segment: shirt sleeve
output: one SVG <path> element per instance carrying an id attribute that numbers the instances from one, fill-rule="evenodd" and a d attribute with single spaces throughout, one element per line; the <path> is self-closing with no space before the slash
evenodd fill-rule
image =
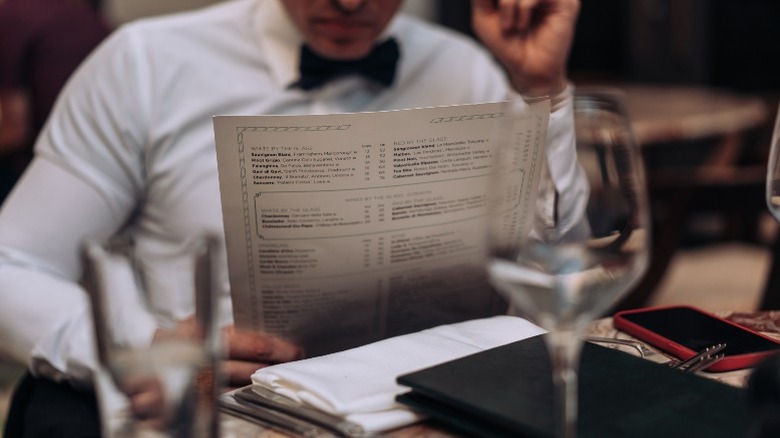
<path id="1" fill-rule="evenodd" d="M 65 267 L 78 263 L 80 242 L 87 237 L 101 238 L 110 235 L 124 220 L 107 209 L 102 197 L 87 184 L 60 166 L 45 159 L 38 158 L 34 161 L 18 187 L 4 205 L 0 217 L 0 347 L 8 356 L 29 366 L 34 373 L 59 380 L 65 378 L 87 382 L 96 365 L 89 301 L 86 294 L 77 281 L 78 275 L 69 275 Z M 127 317 L 134 321 L 133 332 L 136 342 L 149 342 L 157 326 L 151 316 L 142 311 Z"/>
<path id="2" fill-rule="evenodd" d="M 555 223 L 558 238 L 563 240 L 567 236 L 579 233 L 586 220 L 584 213 L 589 193 L 589 185 L 576 157 L 573 106 L 573 86 L 569 85 L 560 95 L 552 97 L 552 104 L 547 137 L 547 162 L 552 184 L 547 190 L 543 197 L 551 204 L 551 215 Z"/>
<path id="3" fill-rule="evenodd" d="M 114 233 L 128 221 L 143 195 L 144 179 L 143 133 L 148 104 L 143 104 L 143 86 L 148 85 L 140 67 L 138 48 L 126 34 L 120 33 L 95 53 L 66 87 L 36 146 L 36 157 L 0 211 L 0 352 L 30 366 L 33 372 L 55 378 L 88 379 L 95 364 L 93 333 L 87 296 L 79 283 L 82 272 L 80 249 L 85 238 L 104 238 Z M 148 314 L 138 314 L 127 317 L 137 322 L 137 337 L 151 339 L 155 326 Z"/>
<path id="4" fill-rule="evenodd" d="M 577 162 L 574 127 L 573 102 L 574 88 L 571 84 L 556 96 L 550 96 L 550 114 L 546 139 L 546 154 L 547 166 L 540 181 L 537 203 L 537 220 L 545 224 L 545 239 L 564 240 L 570 237 L 579 235 L 586 230 L 585 206 L 589 192 L 589 185 L 584 174 Z M 527 100 L 525 96 L 509 90 L 508 99 L 516 99 Z M 535 230 L 536 235 L 542 235 L 541 230 Z"/>

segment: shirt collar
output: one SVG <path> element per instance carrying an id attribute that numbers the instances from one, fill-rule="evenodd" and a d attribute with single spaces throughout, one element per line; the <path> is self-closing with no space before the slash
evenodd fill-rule
<path id="1" fill-rule="evenodd" d="M 284 86 L 296 80 L 298 76 L 299 50 L 303 40 L 279 0 L 260 0 L 255 13 L 255 32 L 260 43 L 260 47 L 266 60 L 269 71 L 277 83 Z"/>

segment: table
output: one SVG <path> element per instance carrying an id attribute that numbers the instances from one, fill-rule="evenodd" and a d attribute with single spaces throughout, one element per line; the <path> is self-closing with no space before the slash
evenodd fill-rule
<path id="1" fill-rule="evenodd" d="M 716 89 L 690 86 L 681 86 L 629 84 L 617 84 L 616 88 L 625 93 L 625 103 L 638 141 L 644 145 L 662 146 L 668 142 L 690 140 L 713 136 L 728 136 L 738 134 L 765 121 L 769 112 L 763 100 L 755 96 L 738 94 Z"/>
<path id="2" fill-rule="evenodd" d="M 780 340 L 780 311 L 758 312 L 737 312 L 723 311 L 715 313 L 733 322 L 738 323 L 765 334 L 773 338 Z M 727 372 L 714 373 L 700 372 L 699 374 L 705 377 L 736 387 L 745 387 L 747 383 L 747 379 L 750 375 L 751 369 L 744 369 Z M 605 318 L 595 322 L 592 327 L 590 335 L 610 338 L 633 339 L 637 339 L 629 335 L 619 331 L 613 327 L 611 318 Z"/>
<path id="3" fill-rule="evenodd" d="M 758 312 L 748 313 L 718 311 L 718 315 L 756 330 L 780 340 L 780 311 Z M 290 438 L 290 435 L 267 429 L 253 423 L 240 419 L 229 414 L 222 414 L 222 438 Z M 445 430 L 435 425 L 424 422 L 388 432 L 385 436 L 389 438 L 457 438 L 461 436 L 456 433 Z M 700 375 L 737 387 L 744 387 L 751 370 L 738 370 L 724 373 L 715 373 L 699 372 Z M 618 331 L 613 327 L 611 318 L 603 318 L 593 323 L 588 335 L 614 338 L 635 339 L 629 335 Z"/>
<path id="4" fill-rule="evenodd" d="M 739 222 L 752 222 L 744 226 L 755 229 L 757 216 L 763 209 L 763 183 L 766 165 L 763 161 L 742 162 L 747 144 L 745 140 L 746 134 L 763 126 L 769 120 L 767 103 L 759 96 L 738 94 L 723 90 L 692 86 L 625 84 L 609 84 L 624 93 L 626 106 L 638 141 L 641 145 L 645 161 L 648 186 L 655 224 L 651 264 L 645 277 L 636 289 L 620 304 L 619 308 L 634 308 L 646 305 L 655 288 L 663 276 L 673 255 L 683 238 L 687 221 L 698 205 L 707 205 L 727 217 L 733 226 L 732 234 L 738 234 Z M 705 195 L 713 194 L 711 202 Z"/>

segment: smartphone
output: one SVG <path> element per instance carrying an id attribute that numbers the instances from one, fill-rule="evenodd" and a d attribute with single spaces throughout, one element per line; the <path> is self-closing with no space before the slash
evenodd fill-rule
<path id="1" fill-rule="evenodd" d="M 726 343 L 726 347 L 723 351 L 725 357 L 709 367 L 707 371 L 728 371 L 752 367 L 764 358 L 780 351 L 780 342 L 774 339 L 750 329 L 691 306 L 669 306 L 628 310 L 617 312 L 612 319 L 614 327 L 627 333 L 681 359 L 688 359 L 704 348 L 719 343 Z"/>

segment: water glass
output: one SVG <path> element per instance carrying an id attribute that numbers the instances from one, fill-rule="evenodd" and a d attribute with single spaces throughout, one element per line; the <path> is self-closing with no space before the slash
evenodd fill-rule
<path id="1" fill-rule="evenodd" d="M 96 383 L 105 435 L 116 437 L 216 437 L 218 429 L 216 399 L 220 386 L 216 367 L 219 354 L 219 339 L 216 326 L 216 307 L 212 284 L 212 260 L 215 242 L 208 238 L 162 241 L 140 246 L 128 236 L 118 236 L 104 242 L 91 240 L 84 243 L 85 284 L 90 296 L 99 364 Z"/>

